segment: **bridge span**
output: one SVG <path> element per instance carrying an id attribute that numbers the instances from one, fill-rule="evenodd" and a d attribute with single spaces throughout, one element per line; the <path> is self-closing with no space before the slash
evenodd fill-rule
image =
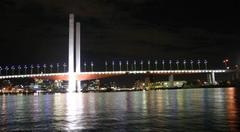
<path id="1" fill-rule="evenodd" d="M 24 78 L 37 78 L 41 79 L 60 80 L 69 80 L 69 76 L 72 75 L 74 76 L 75 80 L 81 80 L 81 81 L 85 80 L 89 80 L 102 78 L 106 78 L 116 76 L 124 75 L 139 74 L 158 75 L 172 75 L 191 74 L 207 74 L 211 75 L 212 80 L 215 81 L 215 73 L 226 73 L 235 72 L 235 70 L 224 70 L 220 69 L 218 70 L 151 70 L 133 71 L 106 71 L 90 72 L 70 73 L 50 73 L 32 74 L 16 75 L 12 75 L 0 76 L 0 79 L 5 79 Z"/>

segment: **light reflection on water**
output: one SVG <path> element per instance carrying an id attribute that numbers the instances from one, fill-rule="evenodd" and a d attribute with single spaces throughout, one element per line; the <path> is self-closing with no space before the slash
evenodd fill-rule
<path id="1" fill-rule="evenodd" d="M 82 93 L 76 94 L 78 93 L 68 93 L 64 96 L 66 96 L 66 117 L 67 125 L 66 125 L 69 130 L 75 130 L 82 129 L 85 127 L 81 126 L 83 124 L 82 119 L 83 110 Z"/>
<path id="2" fill-rule="evenodd" d="M 35 131 L 42 130 L 58 131 L 81 130 L 96 130 L 103 131 L 107 130 L 120 131 L 168 131 L 172 130 L 185 131 L 236 131 L 239 129 L 240 95 L 240 90 L 237 88 L 216 88 L 212 89 L 184 89 L 172 90 L 150 91 L 126 92 L 91 93 L 79 93 L 36 95 L 38 96 L 31 95 L 23 96 L 5 95 L 0 96 L 1 113 L 0 124 L 0 131 L 24 131 L 31 130 Z"/>
<path id="3" fill-rule="evenodd" d="M 6 109 L 6 99 L 4 95 L 2 96 L 1 105 L 1 126 L 3 130 L 7 129 L 5 128 L 7 125 L 7 121 L 6 112 L 7 114 Z"/>
<path id="4" fill-rule="evenodd" d="M 235 92 L 236 89 L 234 88 L 230 88 L 226 90 L 227 96 L 226 98 L 227 102 L 226 100 L 227 106 L 227 118 L 228 122 L 227 120 L 230 130 L 233 131 L 237 131 L 237 127 L 238 127 L 236 123 L 237 120 L 240 120 L 236 118 L 238 117 L 236 116 L 240 116 L 236 114 L 240 113 L 238 112 L 240 111 L 237 111 L 236 105 L 237 105 L 235 101 L 234 101 L 236 97 Z"/>

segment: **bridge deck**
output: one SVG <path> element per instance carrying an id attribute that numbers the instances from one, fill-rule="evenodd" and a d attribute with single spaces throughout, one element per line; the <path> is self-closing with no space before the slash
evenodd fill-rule
<path id="1" fill-rule="evenodd" d="M 96 72 L 88 72 L 74 73 L 70 75 L 74 75 L 77 80 L 85 80 L 97 78 L 101 78 L 119 75 L 130 74 L 175 74 L 192 74 L 211 73 L 223 73 L 234 72 L 234 70 L 224 70 L 221 69 L 217 70 L 161 70 L 137 71 L 106 71 L 100 72 L 102 71 Z M 47 79 L 64 80 L 68 80 L 69 73 L 42 73 L 40 74 L 34 74 L 16 75 L 12 75 L 0 76 L 0 79 L 4 79 L 19 78 L 43 78 Z"/>

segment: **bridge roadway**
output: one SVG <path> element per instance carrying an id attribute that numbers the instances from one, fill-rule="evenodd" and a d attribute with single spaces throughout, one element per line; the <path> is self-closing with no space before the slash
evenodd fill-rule
<path id="1" fill-rule="evenodd" d="M 89 72 L 73 73 L 73 77 L 74 76 L 76 80 L 88 80 L 101 78 L 105 78 L 109 77 L 116 76 L 131 74 L 144 74 L 168 75 L 190 74 L 201 74 L 206 73 L 206 74 L 225 73 L 233 72 L 236 70 L 226 70 L 221 69 L 217 70 L 153 70 L 135 71 L 105 71 L 93 72 Z M 60 80 L 68 80 L 70 74 L 68 73 L 43 73 L 39 74 L 34 74 L 16 75 L 10 75 L 0 76 L 0 79 L 5 79 L 24 78 L 37 78 L 41 79 Z"/>

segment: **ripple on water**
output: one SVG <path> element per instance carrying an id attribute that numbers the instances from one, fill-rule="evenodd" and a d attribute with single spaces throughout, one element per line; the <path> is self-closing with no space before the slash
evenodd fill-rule
<path id="1" fill-rule="evenodd" d="M 92 131 L 175 131 L 237 131 L 239 127 L 240 100 L 240 90 L 236 88 L 219 88 L 215 89 L 191 89 L 173 90 L 137 92 L 96 93 L 74 94 L 49 95 L 29 96 L 0 96 L 0 110 L 1 114 L 0 127 L 0 131 L 69 131 L 73 130 Z"/>

